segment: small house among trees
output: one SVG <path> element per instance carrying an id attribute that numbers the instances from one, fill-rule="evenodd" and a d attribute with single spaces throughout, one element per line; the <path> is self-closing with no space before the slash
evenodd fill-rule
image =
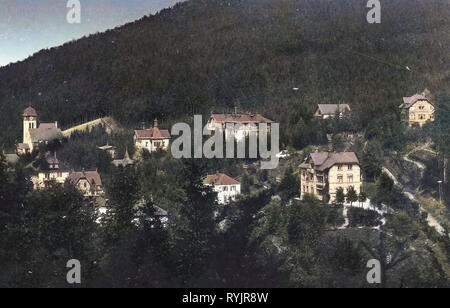
<path id="1" fill-rule="evenodd" d="M 235 200 L 237 196 L 241 193 L 241 183 L 227 175 L 222 173 L 216 173 L 218 174 L 208 175 L 204 181 L 204 185 L 212 186 L 214 191 L 218 193 L 217 198 L 219 204 L 227 204 Z"/>
<path id="2" fill-rule="evenodd" d="M 403 97 L 403 103 L 398 107 L 402 109 L 403 118 L 408 122 L 410 127 L 417 125 L 421 127 L 429 121 L 434 121 L 435 108 L 432 102 L 431 103 L 430 93 L 428 90 L 424 90 L 421 94 L 416 94 L 410 97 Z"/>
<path id="3" fill-rule="evenodd" d="M 73 185 L 86 197 L 95 197 L 103 195 L 103 186 L 102 181 L 100 175 L 97 171 L 83 171 L 79 172 L 72 172 L 68 178 L 69 183 Z"/>
<path id="4" fill-rule="evenodd" d="M 168 130 L 163 129 L 159 129 L 157 120 L 155 118 L 153 128 L 140 130 L 135 130 L 134 141 L 136 149 L 145 149 L 150 152 L 154 152 L 160 149 L 167 151 L 169 147 L 171 136 Z"/>
<path id="5" fill-rule="evenodd" d="M 351 111 L 350 105 L 346 104 L 318 104 L 318 108 L 314 116 L 317 118 L 324 119 L 335 118 L 336 116 L 340 118 L 350 115 Z"/>

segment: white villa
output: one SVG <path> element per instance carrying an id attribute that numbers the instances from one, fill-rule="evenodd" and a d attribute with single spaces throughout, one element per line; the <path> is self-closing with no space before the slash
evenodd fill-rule
<path id="1" fill-rule="evenodd" d="M 153 128 L 149 129 L 135 130 L 134 138 L 134 142 L 136 149 L 146 149 L 150 152 L 154 152 L 160 149 L 168 151 L 171 136 L 168 130 L 159 129 L 158 122 L 155 118 Z"/>
<path id="2" fill-rule="evenodd" d="M 273 121 L 264 117 L 260 114 L 242 113 L 234 113 L 230 114 L 212 114 L 208 122 L 208 129 L 212 131 L 219 127 L 220 132 L 225 131 L 225 137 L 228 138 L 228 131 L 226 130 L 227 124 L 232 124 L 235 126 L 239 125 L 239 127 L 234 129 L 234 135 L 235 139 L 239 140 L 244 138 L 250 135 L 250 132 L 255 132 L 257 136 L 259 129 L 259 125 L 263 123 L 267 124 L 267 130 L 270 134 L 271 129 L 271 125 Z"/>
<path id="3" fill-rule="evenodd" d="M 217 192 L 217 199 L 219 204 L 227 204 L 235 200 L 237 196 L 241 193 L 241 183 L 225 174 L 221 173 L 216 173 L 218 174 L 208 175 L 204 181 L 204 185 L 212 186 L 214 191 Z"/>

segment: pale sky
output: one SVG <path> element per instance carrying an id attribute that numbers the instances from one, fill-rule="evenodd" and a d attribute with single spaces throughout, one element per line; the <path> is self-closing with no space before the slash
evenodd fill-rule
<path id="1" fill-rule="evenodd" d="M 67 4 L 68 0 L 0 0 L 0 66 L 23 60 L 41 49 L 58 46 L 74 39 L 78 39 L 86 35 L 107 30 L 156 12 L 164 8 L 170 7 L 184 0 L 79 0 L 81 4 L 81 24 L 69 24 L 66 19 L 68 11 Z"/>

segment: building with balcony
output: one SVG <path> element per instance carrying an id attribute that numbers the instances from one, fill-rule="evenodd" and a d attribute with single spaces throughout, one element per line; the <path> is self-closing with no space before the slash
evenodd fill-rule
<path id="1" fill-rule="evenodd" d="M 305 195 L 310 194 L 315 196 L 321 200 L 328 200 L 333 203 L 336 199 L 336 193 L 339 188 L 342 188 L 346 194 L 351 187 L 359 194 L 362 188 L 362 179 L 359 161 L 355 153 L 351 152 L 332 153 L 326 152 L 314 152 L 300 165 L 301 195 L 303 199 Z"/>

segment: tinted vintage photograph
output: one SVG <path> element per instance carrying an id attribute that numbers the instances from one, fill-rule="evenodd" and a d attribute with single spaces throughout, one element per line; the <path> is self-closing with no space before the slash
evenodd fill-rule
<path id="1" fill-rule="evenodd" d="M 301 288 L 450 288 L 450 1 L 443 0 L 0 0 L 0 288 L 142 288 L 161 291 L 172 304 L 277 304 L 280 297 L 298 297 Z"/>

